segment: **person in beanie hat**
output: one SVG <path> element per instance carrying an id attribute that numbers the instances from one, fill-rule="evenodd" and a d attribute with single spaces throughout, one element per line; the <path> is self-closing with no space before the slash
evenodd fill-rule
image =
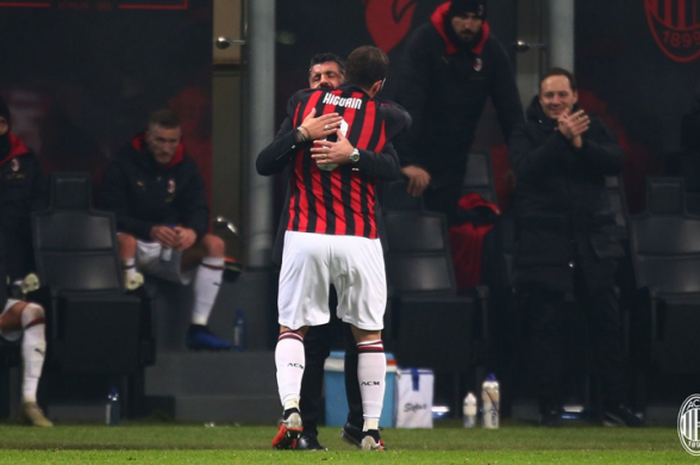
<path id="1" fill-rule="evenodd" d="M 450 19 L 455 16 L 464 14 L 465 13 L 474 13 L 479 19 L 484 20 L 486 19 L 486 4 L 485 0 L 453 0 L 449 6 L 447 17 Z"/>
<path id="2" fill-rule="evenodd" d="M 407 40 L 406 54 L 401 71 L 397 101 L 410 113 L 413 123 L 406 137 L 399 138 L 396 143 L 403 174 L 409 179 L 408 193 L 416 197 L 424 195 L 425 205 L 430 210 L 446 213 L 450 224 L 461 223 L 458 213 L 458 203 L 466 170 L 468 154 L 474 141 L 476 128 L 488 97 L 492 99 L 505 140 L 509 138 L 514 128 L 524 122 L 523 111 L 513 74 L 504 48 L 491 33 L 486 17 L 486 4 L 484 0 L 455 0 L 441 4 L 432 14 L 429 22 L 417 28 Z"/>
<path id="3" fill-rule="evenodd" d="M 31 242 L 30 215 L 32 210 L 43 206 L 45 188 L 37 158 L 11 131 L 11 118 L 9 108 L 0 96 L 0 195 L 2 199 L 0 206 L 0 279 L 5 280 L 8 276 L 13 283 L 21 280 L 28 271 L 31 261 Z M 37 390 L 46 352 L 44 309 L 37 304 L 8 297 L 7 287 L 0 283 L 0 337 L 9 341 L 21 340 L 21 351 L 23 362 L 22 397 L 20 416 L 27 423 L 34 426 L 47 427 L 53 426 L 37 404 Z"/>

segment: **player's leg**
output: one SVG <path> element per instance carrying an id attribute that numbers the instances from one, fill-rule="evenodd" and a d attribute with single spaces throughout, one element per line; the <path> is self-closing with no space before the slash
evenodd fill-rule
<path id="1" fill-rule="evenodd" d="M 353 326 L 352 331 L 357 343 L 358 355 L 357 373 L 362 401 L 363 415 L 363 438 L 361 444 L 362 450 L 374 450 L 382 448 L 379 435 L 379 421 L 382 409 L 386 385 L 386 358 L 380 331 L 367 331 Z"/>
<path id="2" fill-rule="evenodd" d="M 297 440 L 303 431 L 303 424 L 300 412 L 300 392 L 305 366 L 304 335 L 306 328 L 294 330 L 286 326 L 280 325 L 280 332 L 276 346 L 275 353 L 276 374 L 280 400 L 283 406 L 283 419 L 277 434 L 271 443 L 273 447 L 279 449 L 286 449 L 295 448 Z"/>
<path id="3" fill-rule="evenodd" d="M 336 250 L 333 272 L 333 278 L 338 294 L 338 315 L 343 321 L 352 325 L 352 333 L 357 345 L 357 375 L 362 402 L 363 420 L 361 448 L 365 450 L 383 450 L 379 432 L 379 420 L 381 415 L 386 384 L 386 359 L 381 334 L 386 303 L 386 275 L 380 241 L 354 237 L 342 238 Z"/>
<path id="4" fill-rule="evenodd" d="M 324 245 L 328 239 L 325 235 L 293 232 L 285 233 L 284 251 L 279 281 L 278 301 L 280 332 L 275 352 L 278 385 L 280 400 L 284 410 L 284 419 L 272 444 L 275 448 L 292 448 L 296 446 L 296 441 L 303 429 L 299 406 L 302 380 L 306 363 L 304 345 L 304 335 L 308 326 L 318 326 L 328 323 L 330 316 L 328 309 L 328 295 L 330 284 L 328 265 L 328 248 Z"/>
<path id="5" fill-rule="evenodd" d="M 0 318 L 0 334 L 10 340 L 14 340 L 23 334 L 21 351 L 23 363 L 22 394 L 22 402 L 20 413 L 26 422 L 35 426 L 49 427 L 53 424 L 47 419 L 37 404 L 37 390 L 44 362 L 46 350 L 44 309 L 36 304 L 9 300 L 5 310 Z"/>
<path id="6" fill-rule="evenodd" d="M 209 330 L 207 325 L 221 285 L 224 268 L 225 256 L 225 245 L 222 239 L 211 234 L 206 234 L 195 246 L 183 252 L 181 264 L 182 270 L 186 271 L 196 267 L 196 273 L 193 285 L 194 303 L 192 311 L 191 322 L 187 337 L 187 346 L 192 349 L 219 350 L 227 350 L 231 349 L 231 344 L 216 337 Z"/>
<path id="7" fill-rule="evenodd" d="M 127 233 L 119 233 L 117 236 L 117 240 L 119 251 L 119 255 L 124 273 L 125 278 L 125 282 L 127 282 L 136 275 L 137 271 L 136 265 L 137 245 L 137 239 L 133 236 Z"/>

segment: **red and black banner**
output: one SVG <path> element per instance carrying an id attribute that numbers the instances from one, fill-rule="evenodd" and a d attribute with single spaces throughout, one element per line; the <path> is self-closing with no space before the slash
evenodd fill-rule
<path id="1" fill-rule="evenodd" d="M 629 203 L 633 211 L 642 210 L 644 203 L 644 181 L 647 176 L 665 174 L 665 157 L 681 148 L 681 118 L 689 110 L 693 95 L 699 90 L 700 80 L 700 0 L 588 0 L 584 2 L 576 2 L 576 53 L 575 60 L 580 89 L 580 104 L 588 111 L 604 117 L 606 124 L 615 131 L 627 155 L 626 179 Z"/>

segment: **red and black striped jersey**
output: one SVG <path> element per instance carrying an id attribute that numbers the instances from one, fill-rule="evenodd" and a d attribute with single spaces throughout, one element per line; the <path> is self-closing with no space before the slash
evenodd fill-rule
<path id="1" fill-rule="evenodd" d="M 337 235 L 351 235 L 377 239 L 378 233 L 375 218 L 376 197 L 374 177 L 363 172 L 352 164 L 341 165 L 330 171 L 320 169 L 311 157 L 310 146 L 299 148 L 291 159 L 292 167 L 290 193 L 288 230 Z M 385 144 L 398 133 L 410 121 L 408 115 L 401 107 L 383 103 L 372 99 L 357 86 L 347 85 L 335 90 L 303 90 L 294 95 L 289 104 L 289 116 L 295 127 L 299 126 L 314 107 L 317 115 L 336 112 L 344 119 L 345 136 L 354 147 L 374 153 L 381 152 Z"/>

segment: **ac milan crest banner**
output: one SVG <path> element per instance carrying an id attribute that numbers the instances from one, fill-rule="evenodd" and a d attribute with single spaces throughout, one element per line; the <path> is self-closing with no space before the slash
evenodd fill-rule
<path id="1" fill-rule="evenodd" d="M 182 119 L 183 141 L 188 152 L 196 158 L 207 181 L 211 178 L 211 139 L 210 120 L 212 65 L 212 0 L 0 0 L 0 91 L 12 110 L 13 123 L 12 131 L 25 141 L 26 145 L 38 153 L 45 171 L 90 171 L 96 181 L 110 157 L 136 134 L 145 129 L 151 111 L 170 106 Z"/>
<path id="2" fill-rule="evenodd" d="M 581 106 L 604 117 L 606 121 L 615 131 L 627 154 L 626 178 L 632 209 L 637 211 L 643 204 L 645 176 L 664 173 L 664 156 L 680 148 L 681 116 L 689 111 L 692 96 L 700 89 L 700 0 L 588 0 L 584 2 L 576 2 L 575 55 L 576 71 L 579 81 Z"/>
<path id="3" fill-rule="evenodd" d="M 700 57 L 700 19 L 697 2 L 693 0 L 645 0 L 645 6 L 646 14 L 650 30 L 654 38 L 661 49 L 670 59 L 682 63 L 694 61 Z"/>

